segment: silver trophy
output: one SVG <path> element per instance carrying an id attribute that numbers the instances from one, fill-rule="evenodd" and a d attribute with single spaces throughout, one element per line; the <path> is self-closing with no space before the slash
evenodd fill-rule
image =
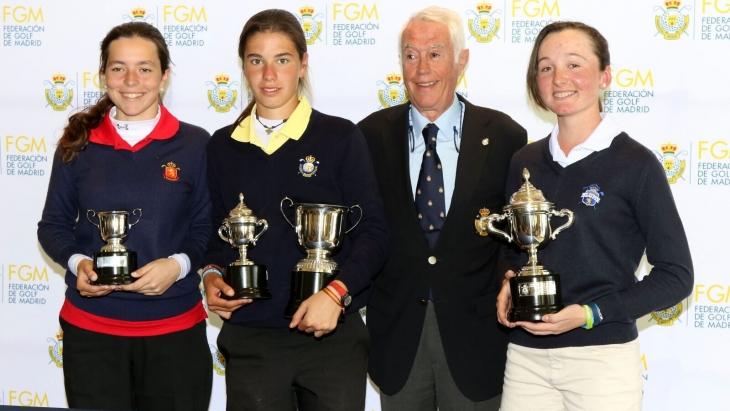
<path id="1" fill-rule="evenodd" d="M 298 262 L 292 272 L 290 299 L 284 314 L 291 317 L 296 311 L 300 303 L 323 288 L 337 276 L 338 272 L 337 263 L 328 257 L 339 247 L 343 237 L 343 224 L 346 215 L 357 209 L 359 213 L 356 222 L 344 232 L 346 234 L 353 230 L 359 223 L 363 217 L 362 209 L 358 204 L 350 207 L 336 205 L 303 203 L 296 204 L 291 198 L 285 197 L 280 204 L 280 209 L 287 223 L 295 229 L 299 244 L 306 252 L 306 257 Z M 285 208 L 294 208 L 294 224 L 286 215 Z"/>
<path id="2" fill-rule="evenodd" d="M 545 246 L 550 240 L 554 240 L 559 233 L 572 225 L 574 219 L 573 212 L 567 209 L 555 210 L 553 203 L 546 200 L 542 193 L 529 182 L 530 172 L 525 168 L 522 173 L 524 182 L 520 189 L 511 196 L 509 204 L 504 207 L 502 214 L 490 214 L 482 210 L 474 223 L 479 235 L 485 236 L 491 233 L 500 236 L 510 242 L 514 241 L 520 248 L 528 252 L 528 262 L 510 282 L 512 308 L 509 314 L 509 321 L 540 321 L 543 315 L 556 312 L 562 309 L 560 278 L 545 268 L 538 262 L 537 255 L 538 248 Z M 552 216 L 567 217 L 567 221 L 553 232 L 549 221 Z M 507 219 L 509 233 L 494 227 L 493 223 Z"/>
<path id="3" fill-rule="evenodd" d="M 132 226 L 138 223 L 142 215 L 142 211 L 139 207 L 130 213 L 138 218 L 133 223 L 129 222 L 129 211 L 103 211 L 97 212 L 91 209 L 87 210 L 87 220 L 99 229 L 102 240 L 107 242 L 98 252 L 94 253 L 93 262 L 93 268 L 99 278 L 91 284 L 98 285 L 120 285 L 133 283 L 136 279 L 130 275 L 137 267 L 137 257 L 136 252 L 127 249 L 122 243 Z M 91 218 L 96 218 L 98 222 L 94 222 Z"/>
<path id="4" fill-rule="evenodd" d="M 257 219 L 244 202 L 244 195 L 239 193 L 239 204 L 231 210 L 228 217 L 224 219 L 223 223 L 218 230 L 219 237 L 234 247 L 238 247 L 239 258 L 227 266 L 223 277 L 224 281 L 235 290 L 234 296 L 221 295 L 227 299 L 238 299 L 242 298 L 253 299 L 270 299 L 271 295 L 267 288 L 267 274 L 266 267 L 255 263 L 247 258 L 247 247 L 256 245 L 259 238 L 268 228 L 268 222 L 264 219 Z"/>

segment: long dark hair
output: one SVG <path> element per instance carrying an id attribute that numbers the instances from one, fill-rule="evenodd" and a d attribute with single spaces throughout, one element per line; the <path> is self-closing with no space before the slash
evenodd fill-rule
<path id="1" fill-rule="evenodd" d="M 58 143 L 58 149 L 65 163 L 71 163 L 76 157 L 88 144 L 90 130 L 98 126 L 114 104 L 105 92 L 97 103 L 78 113 L 72 115 Z M 171 62 L 168 48 L 164 39 L 158 29 L 148 23 L 140 22 L 131 22 L 119 25 L 111 29 L 100 44 L 100 56 L 99 75 L 104 74 L 107 65 L 109 54 L 109 47 L 112 42 L 120 38 L 127 38 L 138 37 L 149 40 L 155 44 L 163 73 L 169 68 Z"/>
<path id="2" fill-rule="evenodd" d="M 530 57 L 526 78 L 529 97 L 534 101 L 536 105 L 546 110 L 549 110 L 540 96 L 537 82 L 538 66 L 538 55 L 539 49 L 542 43 L 549 34 L 570 29 L 576 30 L 585 33 L 592 42 L 593 50 L 599 61 L 599 70 L 605 70 L 610 64 L 610 56 L 608 43 L 604 36 L 595 28 L 581 22 L 573 21 L 561 21 L 548 24 L 541 30 L 535 40 Z"/>
<path id="3" fill-rule="evenodd" d="M 245 49 L 248 39 L 255 34 L 263 32 L 273 32 L 285 34 L 293 43 L 297 51 L 298 56 L 301 62 L 307 50 L 307 45 L 305 36 L 302 28 L 296 17 L 291 13 L 285 10 L 279 9 L 268 9 L 257 13 L 250 18 L 245 24 L 239 38 L 238 54 L 242 61 L 242 65 L 245 64 Z M 253 98 L 234 123 L 234 127 L 239 125 L 244 119 L 250 115 L 255 101 Z M 304 78 L 299 80 L 299 94 L 307 93 L 309 88 L 306 72 Z"/>

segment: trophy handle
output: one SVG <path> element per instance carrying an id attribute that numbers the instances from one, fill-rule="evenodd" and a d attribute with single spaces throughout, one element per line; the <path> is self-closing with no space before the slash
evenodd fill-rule
<path id="1" fill-rule="evenodd" d="M 100 228 L 99 224 L 96 223 L 91 219 L 96 217 L 98 222 L 98 218 L 97 215 L 95 211 L 91 209 L 88 209 L 86 215 L 88 221 L 93 225 L 100 229 Z"/>
<path id="2" fill-rule="evenodd" d="M 255 245 L 260 236 L 268 229 L 268 224 L 266 220 L 264 219 L 259 219 L 256 223 L 257 226 L 262 226 L 262 227 L 258 234 L 251 241 L 252 245 Z"/>
<path id="3" fill-rule="evenodd" d="M 350 207 L 349 207 L 348 211 L 351 213 L 353 212 L 353 208 L 359 210 L 359 216 L 357 220 L 349 229 L 345 231 L 345 235 L 351 231 L 358 226 L 363 216 L 363 212 L 361 206 L 359 205 L 354 205 Z"/>
<path id="4" fill-rule="evenodd" d="M 505 213 L 503 214 L 491 214 L 486 217 L 487 225 L 487 231 L 491 233 L 496 234 L 504 238 L 507 242 L 511 243 L 513 241 L 513 237 L 509 234 L 495 227 L 492 223 L 500 221 L 510 217 L 511 213 Z"/>
<path id="5" fill-rule="evenodd" d="M 218 234 L 221 239 L 227 243 L 232 243 L 230 242 L 229 227 L 226 225 L 221 225 L 218 230 Z"/>
<path id="6" fill-rule="evenodd" d="M 290 198 L 285 196 L 282 200 L 280 204 L 280 210 L 284 218 L 289 225 L 293 228 L 295 228 L 294 224 L 289 220 L 284 211 L 284 206 L 285 202 L 289 202 L 289 206 L 286 208 L 291 208 L 294 204 L 293 200 Z"/>
<path id="7" fill-rule="evenodd" d="M 556 216 L 563 217 L 567 217 L 567 221 L 550 234 L 550 238 L 554 240 L 559 233 L 565 229 L 571 226 L 574 220 L 574 215 L 572 211 L 567 209 L 562 209 L 559 211 L 554 210 L 550 210 L 550 214 Z"/>
<path id="8" fill-rule="evenodd" d="M 141 208 L 137 208 L 131 211 L 133 216 L 137 216 L 137 218 L 135 222 L 129 224 L 129 228 L 130 228 L 137 224 L 140 220 L 142 216 L 142 210 Z"/>

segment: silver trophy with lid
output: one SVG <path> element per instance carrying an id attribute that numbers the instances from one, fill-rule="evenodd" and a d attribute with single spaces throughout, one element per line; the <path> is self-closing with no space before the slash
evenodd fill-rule
<path id="1" fill-rule="evenodd" d="M 551 272 L 539 263 L 537 257 L 538 249 L 544 247 L 550 240 L 554 240 L 559 233 L 572 225 L 574 219 L 573 212 L 567 209 L 555 210 L 553 204 L 545 199 L 542 192 L 531 184 L 529 171 L 525 167 L 522 174 L 524 182 L 518 191 L 512 194 L 508 205 L 504 206 L 502 214 L 490 214 L 484 211 L 475 221 L 475 227 L 480 235 L 496 234 L 509 242 L 513 242 L 528 253 L 528 261 L 510 281 L 512 308 L 509 314 L 509 321 L 540 321 L 543 315 L 556 312 L 563 308 L 559 275 Z M 568 218 L 566 222 L 553 231 L 550 222 L 552 216 Z M 494 223 L 507 219 L 508 233 L 495 227 Z"/>
<path id="2" fill-rule="evenodd" d="M 219 237 L 234 247 L 238 248 L 239 258 L 234 261 L 226 267 L 223 278 L 226 283 L 234 289 L 235 294 L 230 297 L 222 294 L 222 298 L 233 299 L 245 298 L 250 299 L 270 299 L 271 295 L 267 288 L 268 277 L 266 267 L 255 263 L 247 258 L 247 247 L 254 246 L 260 237 L 268 228 L 268 222 L 264 219 L 258 219 L 244 202 L 244 195 L 239 193 L 239 204 L 229 212 L 229 216 L 225 218 L 218 230 Z"/>

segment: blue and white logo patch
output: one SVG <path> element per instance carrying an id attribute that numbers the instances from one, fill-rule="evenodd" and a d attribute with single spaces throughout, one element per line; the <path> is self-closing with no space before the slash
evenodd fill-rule
<path id="1" fill-rule="evenodd" d="M 595 208 L 600 202 L 603 195 L 604 197 L 604 192 L 601 191 L 600 187 L 596 184 L 592 184 L 583 188 L 584 191 L 581 195 L 581 201 L 584 205 Z"/>
<path id="2" fill-rule="evenodd" d="M 312 155 L 308 155 L 303 159 L 299 159 L 299 174 L 303 176 L 308 178 L 316 175 L 318 167 L 320 162 Z"/>

